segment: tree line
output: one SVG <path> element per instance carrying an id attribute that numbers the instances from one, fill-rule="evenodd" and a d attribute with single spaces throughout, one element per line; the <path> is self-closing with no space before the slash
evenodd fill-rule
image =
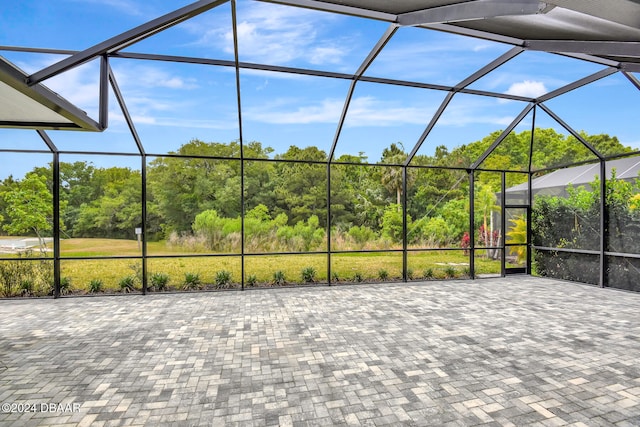
<path id="1" fill-rule="evenodd" d="M 274 156 L 279 162 L 268 161 L 274 150 L 255 141 L 244 145 L 242 154 L 251 161 L 239 162 L 240 143 L 205 142 L 195 139 L 181 146 L 170 156 L 151 159 L 147 167 L 147 233 L 151 240 L 171 240 L 180 245 L 186 237 L 201 236 L 205 245 L 219 249 L 238 236 L 244 199 L 246 234 L 264 242 L 280 242 L 282 247 L 309 251 L 322 244 L 328 220 L 345 247 L 366 247 L 368 242 L 377 240 L 388 246 L 401 242 L 403 231 L 402 210 L 403 172 L 401 167 L 381 164 L 402 164 L 408 155 L 401 143 L 391 143 L 373 165 L 363 153 L 336 158 L 327 181 L 327 165 L 304 162 L 326 162 L 327 153 L 313 146 L 304 148 L 292 146 L 285 152 Z M 442 168 L 409 168 L 407 172 L 409 243 L 445 246 L 459 243 L 468 227 L 469 180 L 464 170 L 483 154 L 501 132 L 495 132 L 479 141 L 450 150 L 444 146 L 437 147 L 433 156 L 417 155 L 411 163 L 416 166 L 438 166 Z M 135 238 L 134 229 L 142 225 L 142 179 L 140 170 L 123 167 L 97 167 L 89 161 L 60 162 L 60 216 L 62 237 Z M 11 235 L 51 235 L 53 214 L 52 193 L 52 166 L 38 166 L 21 178 L 9 177 L 0 182 L 0 232 Z M 480 166 L 486 169 L 525 171 L 530 161 L 537 168 L 591 159 L 594 155 L 573 137 L 560 134 L 552 129 L 536 129 L 533 156 L 529 159 L 531 132 L 511 133 Z M 583 138 L 605 155 L 630 151 L 613 136 L 582 134 Z M 495 193 L 500 191 L 500 174 L 480 171 L 476 177 L 480 192 L 484 192 L 489 204 L 495 203 Z M 526 174 L 507 175 L 507 187 L 526 181 Z M 331 218 L 327 217 L 327 191 L 331 193 Z M 476 219 L 479 226 L 486 222 L 486 214 Z"/>

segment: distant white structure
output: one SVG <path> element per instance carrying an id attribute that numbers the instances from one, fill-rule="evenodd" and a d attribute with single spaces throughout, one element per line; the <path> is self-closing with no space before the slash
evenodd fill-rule
<path id="1" fill-rule="evenodd" d="M 36 249 L 40 250 L 40 239 L 36 238 L 26 238 L 22 239 L 0 239 L 0 253 L 16 253 L 25 251 L 29 249 Z M 47 246 L 53 243 L 53 238 L 41 238 L 42 242 Z M 50 250 L 52 248 L 47 247 L 46 250 Z"/>
<path id="2" fill-rule="evenodd" d="M 587 189 L 591 189 L 589 185 L 600 175 L 600 163 L 595 163 L 560 169 L 532 180 L 532 187 L 533 195 L 545 195 L 567 197 L 568 195 L 567 189 L 570 184 L 575 188 L 583 186 Z M 630 157 L 607 161 L 606 165 L 607 179 L 611 178 L 613 169 L 615 169 L 617 179 L 632 182 L 639 178 L 640 168 L 640 156 Z M 507 204 L 526 204 L 527 201 L 528 183 L 523 183 L 505 190 Z"/>

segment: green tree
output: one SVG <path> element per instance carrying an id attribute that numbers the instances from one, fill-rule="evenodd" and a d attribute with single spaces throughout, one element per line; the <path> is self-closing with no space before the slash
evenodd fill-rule
<path id="1" fill-rule="evenodd" d="M 161 157 L 152 161 L 148 170 L 148 188 L 153 211 L 163 220 L 161 226 L 166 236 L 172 232 L 189 232 L 196 215 L 205 210 L 214 209 L 222 216 L 231 218 L 239 216 L 241 212 L 240 199 L 240 162 L 232 159 L 239 156 L 239 143 L 233 142 L 228 144 L 218 143 L 208 143 L 198 140 L 193 140 L 178 149 L 174 154 L 185 156 L 194 156 L 229 157 L 230 161 L 210 158 L 170 157 Z M 262 149 L 257 144 L 251 144 L 251 151 Z M 253 153 L 248 154 L 259 156 L 264 153 Z"/>
<path id="2" fill-rule="evenodd" d="M 382 171 L 381 180 L 382 183 L 388 191 L 396 196 L 396 203 L 400 209 L 402 205 L 401 195 L 402 197 L 403 181 L 403 167 L 384 166 L 381 170 Z M 390 147 L 383 150 L 381 162 L 387 164 L 403 164 L 407 158 L 407 155 L 402 148 L 402 144 L 398 143 L 399 144 L 392 143 Z"/>
<path id="3" fill-rule="evenodd" d="M 3 229 L 9 233 L 17 235 L 24 234 L 35 235 L 39 240 L 40 248 L 43 253 L 46 249 L 44 238 L 50 234 L 53 228 L 53 194 L 47 186 L 47 177 L 30 172 L 22 181 L 17 182 L 7 190 L 3 191 L 0 195 L 6 204 L 6 211 L 8 223 L 3 225 Z"/>

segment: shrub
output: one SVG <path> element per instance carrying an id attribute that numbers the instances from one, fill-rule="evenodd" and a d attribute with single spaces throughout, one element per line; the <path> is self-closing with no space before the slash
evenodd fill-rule
<path id="1" fill-rule="evenodd" d="M 354 272 L 354 279 L 353 277 L 354 282 L 358 282 L 359 283 L 363 281 L 364 280 L 362 274 L 360 272 L 356 272 L 355 274 Z"/>
<path id="2" fill-rule="evenodd" d="M 130 293 L 135 291 L 135 277 L 133 276 L 127 276 L 120 279 L 119 284 L 120 290 L 124 293 Z"/>
<path id="3" fill-rule="evenodd" d="M 89 282 L 88 289 L 89 293 L 98 293 L 103 291 L 103 281 L 100 279 L 93 279 Z"/>
<path id="4" fill-rule="evenodd" d="M 201 288 L 201 280 L 199 276 L 199 274 L 195 273 L 188 272 L 186 273 L 185 274 L 185 278 L 183 282 L 183 287 L 182 285 L 183 290 L 196 290 Z"/>
<path id="5" fill-rule="evenodd" d="M 340 280 L 339 274 L 338 273 L 334 271 L 333 273 L 332 271 L 332 281 L 335 282 L 339 282 Z"/>
<path id="6" fill-rule="evenodd" d="M 286 284 L 286 280 L 285 273 L 281 270 L 277 270 L 273 275 L 273 284 L 279 286 Z"/>
<path id="7" fill-rule="evenodd" d="M 65 276 L 60 278 L 60 295 L 64 295 L 69 293 L 71 288 L 71 278 Z"/>
<path id="8" fill-rule="evenodd" d="M 245 281 L 245 285 L 249 287 L 255 287 L 257 284 L 257 276 L 255 275 L 248 275 Z"/>
<path id="9" fill-rule="evenodd" d="M 433 217 L 428 217 L 426 216 L 416 221 L 411 228 L 409 240 L 413 243 L 423 242 L 429 246 L 434 247 L 439 247 L 446 246 L 452 242 L 455 231 L 441 216 Z"/>
<path id="10" fill-rule="evenodd" d="M 424 278 L 429 279 L 435 278 L 434 277 L 434 272 L 432 268 L 426 268 L 423 272 L 423 274 Z"/>
<path id="11" fill-rule="evenodd" d="M 380 269 L 378 272 L 378 278 L 383 281 L 388 279 L 388 271 L 385 269 Z"/>
<path id="12" fill-rule="evenodd" d="M 163 291 L 167 289 L 170 278 L 168 274 L 160 272 L 152 273 L 150 280 L 153 291 Z"/>
<path id="13" fill-rule="evenodd" d="M 409 268 L 408 267 L 406 271 L 407 277 L 407 279 L 412 280 L 414 277 L 414 273 L 413 269 Z"/>
<path id="14" fill-rule="evenodd" d="M 221 289 L 230 287 L 232 282 L 232 277 L 230 272 L 225 270 L 222 270 L 217 272 L 215 278 L 215 284 L 217 288 Z"/>
<path id="15" fill-rule="evenodd" d="M 367 243 L 376 239 L 376 233 L 367 226 L 361 225 L 363 226 L 355 226 L 351 227 L 348 231 L 348 235 L 359 245 L 364 245 Z"/>
<path id="16" fill-rule="evenodd" d="M 315 282 L 317 272 L 314 268 L 309 266 L 302 269 L 301 275 L 303 282 L 308 283 Z"/>
<path id="17" fill-rule="evenodd" d="M 444 270 L 445 278 L 452 278 L 456 277 L 456 272 L 455 268 L 451 266 L 447 266 Z"/>
<path id="18" fill-rule="evenodd" d="M 395 243 L 398 243 L 402 241 L 403 231 L 403 216 L 401 206 L 396 204 L 391 204 L 386 207 L 381 221 L 382 229 L 382 235 Z M 411 222 L 409 217 L 407 214 L 407 223 Z"/>
<path id="19" fill-rule="evenodd" d="M 20 283 L 20 294 L 23 296 L 30 296 L 34 294 L 34 281 L 31 279 L 23 279 Z"/>
<path id="20" fill-rule="evenodd" d="M 470 247 L 470 237 L 469 233 L 465 231 L 462 237 L 460 244 L 461 248 L 465 249 L 464 250 L 464 254 L 467 255 Z"/>

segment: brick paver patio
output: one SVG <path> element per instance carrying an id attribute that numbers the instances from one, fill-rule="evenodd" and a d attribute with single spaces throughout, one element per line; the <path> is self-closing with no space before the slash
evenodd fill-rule
<path id="1" fill-rule="evenodd" d="M 212 293 L 0 301 L 0 425 L 4 426 L 239 425 L 276 426 L 332 425 L 499 426 L 640 426 L 640 295 L 524 276 L 498 279 L 399 284 L 293 288 Z"/>

